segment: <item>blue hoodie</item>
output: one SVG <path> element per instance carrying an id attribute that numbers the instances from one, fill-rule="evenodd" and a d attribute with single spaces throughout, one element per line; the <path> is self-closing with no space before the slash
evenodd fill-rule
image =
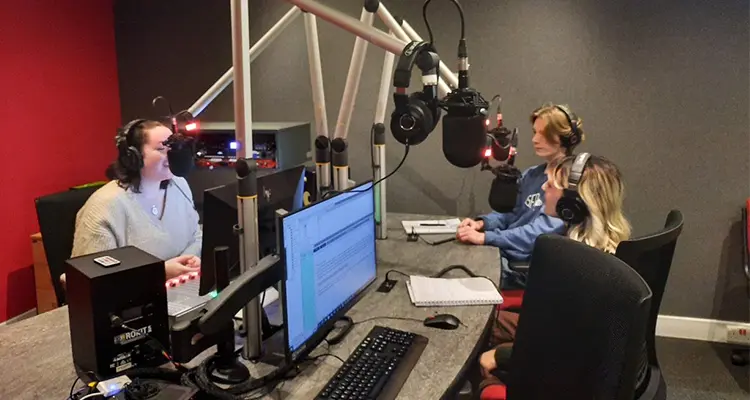
<path id="1" fill-rule="evenodd" d="M 546 182 L 547 178 L 545 171 L 546 163 L 530 168 L 523 172 L 519 185 L 519 192 L 516 205 L 511 213 L 499 213 L 495 212 L 479 217 L 484 223 L 485 244 L 500 248 L 504 257 L 514 261 L 525 261 L 530 258 L 536 238 L 540 235 L 548 233 L 556 233 L 561 234 L 565 232 L 564 222 L 560 219 L 544 214 L 544 193 L 541 186 Z"/>

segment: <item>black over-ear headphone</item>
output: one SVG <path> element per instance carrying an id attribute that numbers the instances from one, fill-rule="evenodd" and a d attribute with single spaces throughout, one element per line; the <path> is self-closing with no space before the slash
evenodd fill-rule
<path id="1" fill-rule="evenodd" d="M 578 128 L 578 117 L 568 109 L 564 106 L 560 105 L 555 105 L 555 107 L 563 113 L 567 120 L 571 128 L 571 134 L 567 136 L 561 136 L 561 143 L 564 147 L 569 149 L 574 146 L 580 143 L 581 139 L 581 134 Z"/>
<path id="2" fill-rule="evenodd" d="M 578 224 L 582 222 L 589 213 L 588 208 L 578 192 L 578 185 L 583 175 L 584 170 L 590 157 L 590 153 L 582 153 L 575 158 L 568 177 L 568 187 L 563 190 L 563 195 L 558 201 L 556 205 L 556 211 L 559 217 L 564 221 L 570 224 Z"/>
<path id="3" fill-rule="evenodd" d="M 438 103 L 437 92 L 437 80 L 431 94 L 424 90 L 407 95 L 405 90 L 409 87 L 413 65 L 417 62 L 423 71 L 429 69 L 434 61 L 436 69 L 438 59 L 430 43 L 424 42 L 411 42 L 404 50 L 398 62 L 394 77 L 395 90 L 394 95 L 395 110 L 392 112 L 390 126 L 392 134 L 398 142 L 407 145 L 416 145 L 425 140 L 434 129 L 441 117 L 441 110 Z M 437 79 L 437 71 L 435 71 L 435 79 Z"/>
<path id="4" fill-rule="evenodd" d="M 116 143 L 118 151 L 118 160 L 121 166 L 130 172 L 138 172 L 143 166 L 143 157 L 140 150 L 135 146 L 132 145 L 133 131 L 141 124 L 147 120 L 145 119 L 136 119 L 131 121 L 118 130 L 116 138 Z"/>

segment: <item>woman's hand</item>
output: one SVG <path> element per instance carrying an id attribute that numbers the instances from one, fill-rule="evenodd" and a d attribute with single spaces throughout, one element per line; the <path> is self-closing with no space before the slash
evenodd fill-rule
<path id="1" fill-rule="evenodd" d="M 481 231 L 484 227 L 484 223 L 483 219 L 478 221 L 470 218 L 465 218 L 459 225 L 459 229 L 464 227 L 468 227 L 476 231 Z"/>
<path id="2" fill-rule="evenodd" d="M 495 358 L 495 354 L 496 350 L 493 349 L 483 353 L 480 357 L 480 364 L 482 368 L 482 372 L 485 377 L 488 377 L 497 367 Z"/>
<path id="3" fill-rule="evenodd" d="M 200 268 L 200 258 L 193 255 L 183 255 L 171 259 L 165 262 L 166 279 L 171 279 L 190 272 L 198 271 Z"/>

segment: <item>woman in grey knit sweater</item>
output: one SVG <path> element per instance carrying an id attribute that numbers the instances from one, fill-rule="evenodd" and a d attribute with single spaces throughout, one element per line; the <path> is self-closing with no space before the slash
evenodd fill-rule
<path id="1" fill-rule="evenodd" d="M 163 144 L 173 132 L 158 121 L 134 120 L 121 129 L 117 137 L 118 157 L 113 166 L 115 178 L 94 193 L 77 214 L 73 248 L 71 257 L 132 245 L 164 260 L 167 279 L 199 269 L 202 237 L 198 214 L 194 207 L 190 189 L 184 178 L 176 177 L 170 172 L 166 155 L 168 148 Z"/>

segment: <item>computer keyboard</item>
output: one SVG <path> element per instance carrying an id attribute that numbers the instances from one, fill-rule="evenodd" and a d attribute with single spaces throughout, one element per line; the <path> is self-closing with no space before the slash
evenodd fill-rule
<path id="1" fill-rule="evenodd" d="M 379 326 L 375 326 L 347 359 L 318 395 L 315 400 L 367 400 L 371 399 L 386 400 L 395 399 L 412 370 L 418 361 L 428 342 L 426 337 L 409 332 Z"/>

